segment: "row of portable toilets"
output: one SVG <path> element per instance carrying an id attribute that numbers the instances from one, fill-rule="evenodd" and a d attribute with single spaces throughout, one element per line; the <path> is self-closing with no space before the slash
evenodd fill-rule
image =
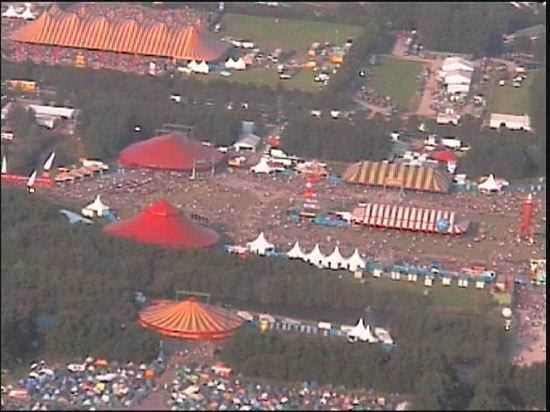
<path id="1" fill-rule="evenodd" d="M 295 332 L 313 335 L 327 336 L 342 337 L 346 337 L 348 333 L 327 323 L 327 327 L 321 327 L 311 324 L 295 323 L 291 323 L 280 321 L 271 322 L 265 319 L 261 319 L 259 320 L 253 320 L 248 322 L 249 326 L 253 328 L 258 329 L 263 332 L 270 330 L 284 331 L 289 332 Z"/>

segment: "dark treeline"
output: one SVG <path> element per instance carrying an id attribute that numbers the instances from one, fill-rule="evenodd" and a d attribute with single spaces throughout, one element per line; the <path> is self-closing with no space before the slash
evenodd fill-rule
<path id="1" fill-rule="evenodd" d="M 520 12 L 508 3 L 486 3 L 482 4 L 473 2 L 410 3 L 400 2 L 394 3 L 370 3 L 368 8 L 372 18 L 395 30 L 409 30 L 416 28 L 422 42 L 426 49 L 440 51 L 472 54 L 476 56 L 494 56 L 499 54 L 504 50 L 503 45 L 502 35 L 507 34 L 532 25 L 541 23 L 546 24 L 545 13 Z"/>
<path id="2" fill-rule="evenodd" d="M 411 333 L 400 335 L 397 348 L 390 352 L 384 352 L 380 347 L 361 344 L 347 345 L 342 338 L 309 337 L 271 332 L 263 333 L 244 327 L 224 348 L 222 356 L 232 367 L 246 375 L 284 381 L 314 381 L 323 384 L 344 385 L 351 388 L 373 388 L 380 391 L 413 394 L 413 410 L 520 410 L 533 408 L 546 409 L 546 382 L 545 363 L 526 368 L 514 367 L 496 356 L 495 352 L 500 336 L 494 325 L 486 324 L 480 319 L 454 319 L 450 321 L 428 315 L 424 317 L 415 316 L 409 325 Z M 468 361 L 471 379 L 461 379 L 457 363 Z"/>
<path id="3" fill-rule="evenodd" d="M 140 289 L 150 297 L 175 298 L 175 290 L 193 290 L 211 293 L 214 301 L 229 301 L 236 305 L 271 305 L 318 309 L 324 312 L 347 309 L 363 313 L 365 306 L 370 305 L 383 317 L 399 339 L 410 333 L 408 326 L 413 318 L 426 316 L 434 307 L 432 296 L 421 296 L 414 291 L 375 289 L 370 283 L 362 286 L 300 262 L 252 257 L 245 261 L 224 253 L 170 251 L 136 244 L 103 235 L 99 224 L 88 226 L 70 225 L 57 209 L 38 195 L 30 196 L 20 189 L 2 187 L 2 245 L 1 277 L 2 283 L 2 363 L 28 355 L 31 348 L 17 342 L 32 343 L 31 335 L 49 352 L 70 356 L 91 353 L 104 356 L 137 358 L 152 355 L 154 338 L 135 329 L 136 309 L 132 303 L 133 293 Z M 33 322 L 40 313 L 57 318 L 57 326 L 46 333 L 36 331 Z M 492 333 L 490 328 L 486 333 L 472 325 L 468 335 Z M 463 344 L 481 344 L 481 340 Z"/>

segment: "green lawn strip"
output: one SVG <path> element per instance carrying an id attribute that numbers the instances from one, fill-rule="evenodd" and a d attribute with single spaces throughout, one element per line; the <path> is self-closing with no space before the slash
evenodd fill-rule
<path id="1" fill-rule="evenodd" d="M 390 96 L 393 102 L 399 105 L 402 109 L 409 110 L 413 109 L 414 100 L 418 87 L 418 81 L 417 76 L 422 72 L 422 63 L 409 61 L 389 56 L 384 56 L 383 63 L 377 66 L 373 69 L 369 78 L 370 85 L 380 96 Z"/>
<path id="2" fill-rule="evenodd" d="M 513 88 L 509 81 L 505 86 L 499 86 L 496 77 L 491 83 L 488 98 L 489 111 L 492 113 L 499 113 L 519 115 L 527 114 L 530 115 L 529 98 L 530 88 L 534 79 L 535 73 L 529 73 L 527 78 L 519 88 Z"/>
<path id="3" fill-rule="evenodd" d="M 224 30 L 223 35 L 235 38 L 251 40 L 261 48 L 275 49 L 273 48 L 293 49 L 304 52 L 308 49 L 313 42 L 327 42 L 338 45 L 343 45 L 349 37 L 357 38 L 363 29 L 357 26 L 303 20 L 277 19 L 269 17 L 259 17 L 234 14 L 228 14 L 223 17 Z"/>

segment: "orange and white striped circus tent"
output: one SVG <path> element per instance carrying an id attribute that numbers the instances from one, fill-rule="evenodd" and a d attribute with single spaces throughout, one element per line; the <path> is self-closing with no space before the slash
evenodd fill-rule
<path id="1" fill-rule="evenodd" d="M 229 337 L 240 327 L 243 321 L 236 315 L 222 308 L 198 302 L 195 298 L 190 298 L 184 301 L 157 300 L 139 313 L 139 322 L 141 326 L 154 330 L 164 335 L 178 338 L 194 340 L 217 340 Z"/>
<path id="2" fill-rule="evenodd" d="M 80 13 L 62 11 L 55 6 L 46 11 L 37 19 L 11 34 L 10 39 L 18 42 L 50 46 L 54 46 L 113 52 L 187 60 L 214 61 L 221 59 L 225 55 L 229 45 L 211 37 L 196 24 L 167 24 L 167 22 L 146 18 L 138 19 L 129 17 L 124 18 L 113 15 L 101 15 L 85 9 Z"/>

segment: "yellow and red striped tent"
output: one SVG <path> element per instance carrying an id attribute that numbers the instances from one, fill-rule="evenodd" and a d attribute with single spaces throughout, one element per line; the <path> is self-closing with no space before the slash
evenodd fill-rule
<path id="1" fill-rule="evenodd" d="M 364 161 L 350 165 L 343 175 L 343 180 L 349 183 L 356 183 L 373 186 L 383 186 L 396 188 L 443 193 L 448 193 L 452 179 L 450 174 L 442 170 L 429 167 L 414 166 L 394 163 Z"/>
<path id="2" fill-rule="evenodd" d="M 164 57 L 175 59 L 209 61 L 215 61 L 221 59 L 228 49 L 229 45 L 210 37 L 197 26 L 191 24 L 187 25 L 169 25 L 165 22 L 144 18 L 142 22 L 132 18 L 120 18 L 102 15 L 91 12 L 85 11 L 80 14 L 73 12 L 65 12 L 55 7 L 46 11 L 37 19 L 27 24 L 12 34 L 9 38 L 18 42 L 52 46 L 87 49 L 141 55 Z"/>
<path id="3" fill-rule="evenodd" d="M 242 320 L 236 315 L 227 310 L 211 305 L 198 302 L 194 297 L 181 302 L 165 300 L 160 300 L 156 301 L 150 306 L 141 311 L 139 315 L 139 322 L 142 326 L 156 331 L 164 335 L 174 337 L 193 340 L 214 340 L 223 339 L 232 335 L 242 325 Z"/>

